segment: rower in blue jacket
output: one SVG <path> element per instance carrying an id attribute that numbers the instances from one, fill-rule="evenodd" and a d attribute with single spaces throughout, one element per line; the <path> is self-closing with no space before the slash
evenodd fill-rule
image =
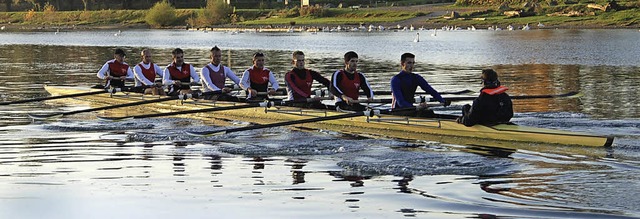
<path id="1" fill-rule="evenodd" d="M 423 77 L 417 74 L 413 73 L 413 71 L 415 64 L 415 55 L 411 53 L 405 53 L 401 55 L 401 63 L 402 71 L 398 74 L 392 77 L 391 81 L 392 99 L 392 109 L 396 109 L 414 107 L 415 99 L 414 97 L 418 86 L 428 93 L 434 98 L 446 106 L 450 104 L 434 89 L 433 89 Z M 435 115 L 432 110 L 426 108 L 426 102 L 421 103 L 416 115 L 422 117 L 431 117 Z M 413 112 L 403 112 L 402 115 L 413 115 Z"/>

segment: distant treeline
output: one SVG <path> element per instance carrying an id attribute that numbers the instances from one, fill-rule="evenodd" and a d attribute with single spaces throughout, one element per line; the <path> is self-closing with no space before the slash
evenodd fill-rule
<path id="1" fill-rule="evenodd" d="M 156 3 L 163 0 L 0 0 L 0 11 L 25 11 L 30 10 L 39 11 L 43 11 L 46 6 L 52 6 L 58 11 L 98 10 L 142 10 L 151 8 Z M 455 0 L 388 0 L 384 1 L 380 0 L 349 0 L 345 1 L 337 0 L 309 0 L 311 5 L 319 5 L 331 7 L 349 7 L 353 6 L 372 7 L 392 6 L 425 4 L 455 2 Z M 298 6 L 301 4 L 301 0 L 231 0 L 231 6 L 241 9 L 274 9 Z M 206 6 L 207 0 L 167 0 L 174 8 L 202 8 Z"/>

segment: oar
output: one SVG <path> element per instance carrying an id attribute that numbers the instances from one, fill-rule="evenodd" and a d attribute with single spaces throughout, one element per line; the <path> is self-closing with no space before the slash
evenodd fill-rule
<path id="1" fill-rule="evenodd" d="M 241 109 L 257 107 L 264 107 L 269 108 L 276 105 L 282 106 L 286 106 L 297 103 L 308 103 L 315 102 L 328 99 L 329 98 L 321 98 L 319 99 L 309 98 L 305 100 L 296 100 L 290 101 L 278 99 L 279 100 L 275 100 L 256 102 L 249 102 L 245 105 L 240 105 L 224 107 L 215 107 L 211 108 L 190 110 L 171 112 L 150 114 L 146 114 L 133 116 L 117 117 L 105 117 L 97 116 L 97 118 L 102 120 L 109 121 L 113 121 L 133 119 L 149 118 L 158 117 L 178 115 L 193 113 L 212 112 L 220 111 Z M 243 103 L 242 101 L 237 103 Z M 232 100 L 228 102 L 233 102 Z"/>
<path id="2" fill-rule="evenodd" d="M 161 113 L 151 114 L 146 114 L 133 116 L 119 117 L 104 117 L 98 116 L 98 119 L 109 121 L 113 121 L 133 119 L 149 118 L 158 117 L 168 116 L 179 115 L 194 113 L 213 112 L 217 111 L 232 110 L 249 108 L 258 107 L 271 107 L 270 102 L 262 102 L 258 103 L 252 103 L 244 105 L 240 105 L 224 107 L 217 107 L 202 109 L 189 110 L 172 112 Z"/>
<path id="3" fill-rule="evenodd" d="M 57 99 L 66 98 L 76 97 L 92 95 L 97 94 L 113 92 L 105 88 L 105 90 L 94 91 L 82 93 L 78 93 L 66 95 L 54 96 L 45 97 L 30 99 L 21 100 L 5 102 L 0 102 L 0 105 L 5 105 L 16 104 L 34 102 L 40 101 Z"/>
<path id="4" fill-rule="evenodd" d="M 211 95 L 220 94 L 220 91 L 210 91 L 212 92 L 198 93 L 172 96 L 161 98 L 130 103 L 121 104 L 108 106 L 81 110 L 66 112 L 46 114 L 28 114 L 29 117 L 35 120 L 42 120 L 62 117 L 68 115 L 103 110 L 119 108 L 123 107 L 134 106 L 152 103 L 162 102 L 172 100 L 176 100 L 180 99 L 183 100 L 191 98 L 196 98 L 201 97 L 207 95 Z"/>
<path id="5" fill-rule="evenodd" d="M 513 99 L 528 99 L 549 98 L 574 98 L 582 96 L 581 92 L 572 91 L 567 93 L 554 95 L 530 95 L 514 96 L 510 96 L 512 100 Z M 474 100 L 478 97 L 446 97 L 445 100 L 450 101 L 467 101 Z M 434 101 L 433 99 L 430 101 Z"/>
<path id="6" fill-rule="evenodd" d="M 468 94 L 475 93 L 474 91 L 466 89 L 466 90 L 445 92 L 439 92 L 439 94 L 444 95 L 453 95 Z M 373 91 L 374 95 L 392 95 L 392 92 L 390 91 Z M 417 92 L 414 94 L 428 94 L 430 93 L 422 92 Z M 359 94 L 364 95 L 367 93 L 362 92 Z"/>
<path id="7" fill-rule="evenodd" d="M 122 104 L 107 106 L 95 108 L 65 112 L 46 114 L 33 114 L 29 113 L 28 116 L 35 120 L 43 120 L 63 117 L 64 116 L 76 114 L 80 113 L 97 111 L 102 110 L 112 109 L 131 106 L 141 105 L 145 104 L 161 102 L 166 101 L 179 99 L 179 96 L 171 96 L 157 99 L 135 102 Z"/>
<path id="8" fill-rule="evenodd" d="M 230 133 L 243 131 L 260 129 L 276 127 L 307 123 L 317 122 L 349 118 L 363 116 L 371 116 L 380 114 L 380 110 L 374 110 L 372 111 L 362 111 L 351 113 L 332 116 L 320 117 L 298 120 L 289 121 L 267 124 L 261 124 L 243 127 L 226 129 L 211 131 L 201 131 L 203 132 L 195 131 L 187 131 L 186 133 L 193 136 L 205 136 L 220 135 Z"/>

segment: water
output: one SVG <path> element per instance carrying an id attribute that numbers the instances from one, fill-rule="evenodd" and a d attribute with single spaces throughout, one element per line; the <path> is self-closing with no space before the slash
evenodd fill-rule
<path id="1" fill-rule="evenodd" d="M 210 128 L 206 121 L 171 118 L 160 118 L 110 123 L 97 120 L 91 113 L 75 115 L 58 121 L 31 122 L 25 113 L 78 109 L 87 106 L 37 103 L 0 107 L 0 218 L 174 218 L 254 218 L 390 218 L 407 217 L 430 218 L 604 218 L 639 217 L 640 129 L 638 98 L 639 65 L 634 60 L 640 50 L 636 30 L 450 31 L 431 36 L 431 31 L 421 31 L 421 42 L 413 43 L 415 32 L 337 33 L 210 33 L 160 30 L 126 30 L 117 38 L 114 31 L 98 31 L 47 33 L 0 33 L 0 99 L 6 101 L 46 96 L 41 84 L 59 84 L 89 86 L 98 83 L 94 75 L 116 46 L 126 48 L 129 63 L 137 62 L 137 54 L 144 46 L 153 48 L 155 61 L 165 66 L 170 60 L 170 51 L 177 46 L 186 50 L 186 61 L 200 67 L 208 62 L 208 50 L 215 44 L 223 49 L 224 62 L 238 73 L 250 65 L 251 54 L 258 50 L 267 53 L 267 66 L 281 78 L 290 67 L 290 52 L 299 49 L 307 54 L 307 66 L 326 75 L 341 67 L 341 55 L 352 49 L 361 55 L 360 68 L 371 81 L 375 90 L 387 90 L 390 77 L 398 71 L 400 53 L 411 52 L 417 55 L 418 71 L 439 91 L 479 90 L 479 69 L 490 67 L 496 69 L 512 95 L 531 95 L 580 91 L 585 95 L 579 99 L 546 99 L 516 102 L 516 124 L 611 135 L 616 137 L 613 148 L 557 147 L 550 151 L 490 149 L 430 142 L 365 138 L 320 130 L 304 131 L 279 128 L 236 133 L 205 139 L 186 136 L 183 131 Z M 440 112 L 457 113 L 458 108 Z"/>

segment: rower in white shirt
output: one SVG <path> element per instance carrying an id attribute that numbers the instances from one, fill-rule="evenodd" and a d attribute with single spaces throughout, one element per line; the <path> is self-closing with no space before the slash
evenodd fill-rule
<path id="1" fill-rule="evenodd" d="M 279 86 L 273 72 L 268 69 L 264 67 L 265 61 L 265 57 L 263 53 L 258 52 L 253 55 L 253 66 L 250 68 L 244 71 L 240 84 L 241 88 L 242 88 L 248 92 L 248 98 L 253 98 L 258 97 L 258 93 L 268 93 L 268 95 L 274 95 Z M 269 84 L 271 84 L 272 88 L 268 88 Z M 263 98 L 267 95 L 259 95 Z"/>
<path id="2" fill-rule="evenodd" d="M 232 89 L 225 86 L 226 77 L 230 79 L 237 85 L 239 86 L 240 80 L 230 68 L 221 64 L 222 54 L 221 49 L 215 45 L 210 51 L 211 62 L 202 68 L 200 76 L 203 82 L 204 92 L 221 91 L 222 93 L 218 95 L 205 95 L 204 98 L 207 99 L 213 99 L 218 100 L 231 101 L 238 100 L 237 98 L 228 94 Z"/>
<path id="3" fill-rule="evenodd" d="M 163 85 L 169 86 L 169 90 L 168 95 L 187 94 L 192 93 L 190 86 L 191 83 L 196 83 L 200 81 L 199 74 L 195 70 L 193 66 L 184 62 L 184 52 L 181 48 L 177 48 L 172 51 L 173 62 L 166 67 L 163 73 Z"/>
<path id="4" fill-rule="evenodd" d="M 153 63 L 152 58 L 152 54 L 149 49 L 145 49 L 141 51 L 141 59 L 143 60 L 134 67 L 135 87 L 135 91 L 146 94 L 161 95 L 165 95 L 161 82 L 156 83 L 155 81 L 156 77 L 162 78 L 163 72 L 161 68 L 157 64 Z"/>
<path id="5" fill-rule="evenodd" d="M 130 67 L 124 60 L 126 56 L 123 49 L 117 48 L 114 53 L 114 59 L 107 61 L 102 67 L 97 74 L 97 77 L 105 80 L 105 88 L 111 87 L 122 88 L 125 86 L 125 79 L 133 79 L 134 77 Z"/>

